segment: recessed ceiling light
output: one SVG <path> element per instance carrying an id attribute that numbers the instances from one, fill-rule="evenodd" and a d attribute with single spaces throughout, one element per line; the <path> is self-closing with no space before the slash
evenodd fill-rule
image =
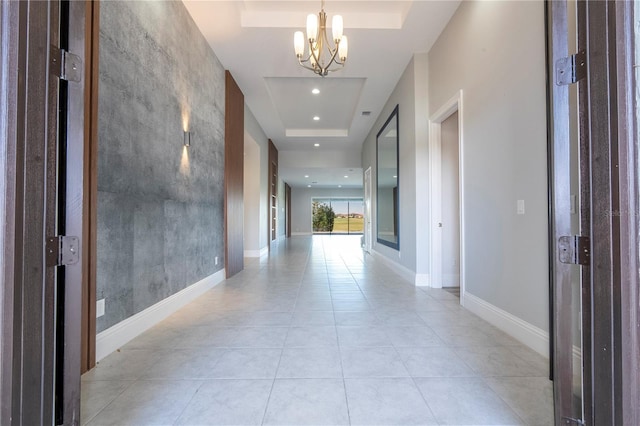
<path id="1" fill-rule="evenodd" d="M 338 185 L 338 188 L 341 188 L 342 186 L 343 185 Z"/>
<path id="2" fill-rule="evenodd" d="M 344 175 L 344 178 L 348 178 L 349 176 L 348 175 Z"/>
<path id="3" fill-rule="evenodd" d="M 311 188 L 311 185 L 307 185 L 308 188 Z"/>
<path id="4" fill-rule="evenodd" d="M 304 175 L 305 178 L 309 178 L 309 175 Z"/>
<path id="5" fill-rule="evenodd" d="M 312 91 L 312 93 L 316 95 L 320 93 L 320 90 L 318 88 L 314 88 Z"/>
<path id="6" fill-rule="evenodd" d="M 313 119 L 315 121 L 319 121 L 320 119 L 320 117 L 318 116 L 314 116 Z"/>
<path id="7" fill-rule="evenodd" d="M 314 147 L 318 147 L 321 145 L 318 143 L 314 143 Z"/>
<path id="8" fill-rule="evenodd" d="M 394 175 L 393 178 L 397 178 L 397 175 Z"/>

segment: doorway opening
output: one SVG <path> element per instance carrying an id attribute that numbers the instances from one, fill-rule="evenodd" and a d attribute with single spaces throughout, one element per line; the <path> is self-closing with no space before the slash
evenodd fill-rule
<path id="1" fill-rule="evenodd" d="M 446 288 L 460 297 L 460 304 L 464 305 L 465 282 L 464 277 L 464 212 L 463 169 L 462 91 L 460 91 L 441 107 L 430 119 L 430 222 L 431 228 L 430 251 L 431 287 Z"/>

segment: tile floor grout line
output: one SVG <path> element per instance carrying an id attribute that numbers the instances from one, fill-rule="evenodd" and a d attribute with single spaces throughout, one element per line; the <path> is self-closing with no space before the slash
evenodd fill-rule
<path id="1" fill-rule="evenodd" d="M 277 378 L 285 348 L 286 348 L 286 344 L 290 331 L 293 326 L 293 316 L 289 326 L 281 349 L 280 356 L 278 363 L 275 370 L 273 379 L 267 400 L 265 406 L 262 418 L 260 424 L 264 425 L 268 411 L 271 399 Z M 301 278 L 300 283 L 296 296 L 296 302 L 294 305 L 294 310 L 297 305 L 297 301 L 300 290 L 302 283 L 303 278 Z M 309 260 L 310 255 L 310 251 L 306 258 L 305 266 L 302 271 L 306 270 Z"/>
<path id="2" fill-rule="evenodd" d="M 360 400 L 355 393 L 350 400 L 347 390 L 345 368 L 351 358 L 344 360 L 343 356 L 351 343 L 374 343 L 374 346 L 361 346 L 362 352 L 369 352 L 367 348 L 383 347 L 387 348 L 392 347 L 393 351 L 386 350 L 387 354 L 383 357 L 379 356 L 367 361 L 365 374 L 361 377 L 359 372 L 354 379 L 368 379 L 380 386 L 380 380 L 393 379 L 401 379 L 394 372 L 387 372 L 380 360 L 393 353 L 401 361 L 397 365 L 402 365 L 408 377 L 402 379 L 407 386 L 410 382 L 420 393 L 420 398 L 426 405 L 433 419 L 437 420 L 434 411 L 427 401 L 425 395 L 431 395 L 432 391 L 426 388 L 422 390 L 417 383 L 423 379 L 419 374 L 414 376 L 407 366 L 409 362 L 413 365 L 413 358 L 405 358 L 400 354 L 404 347 L 399 345 L 416 343 L 415 348 L 433 347 L 427 345 L 433 341 L 421 332 L 422 328 L 431 332 L 441 344 L 434 347 L 445 349 L 456 355 L 461 367 L 465 366 L 472 376 L 454 377 L 449 374 L 460 369 L 442 371 L 442 375 L 437 377 L 443 385 L 457 390 L 456 379 L 480 380 L 475 382 L 491 389 L 490 394 L 497 398 L 491 404 L 504 404 L 502 408 L 498 405 L 495 412 L 491 411 L 494 421 L 509 412 L 522 422 L 523 418 L 516 411 L 517 407 L 525 413 L 529 413 L 531 405 L 515 399 L 511 405 L 495 390 L 488 385 L 490 381 L 498 386 L 501 380 L 510 377 L 527 378 L 541 370 L 540 363 L 526 352 L 506 344 L 494 345 L 505 350 L 505 355 L 512 354 L 514 362 L 508 362 L 510 370 L 503 373 L 519 374 L 518 366 L 522 364 L 523 370 L 527 375 L 505 376 L 495 369 L 495 365 L 483 366 L 487 358 L 486 354 L 474 361 L 474 368 L 459 356 L 459 351 L 467 351 L 471 357 L 475 347 L 468 343 L 479 342 L 483 339 L 463 339 L 464 335 L 476 329 L 500 343 L 509 342 L 500 335 L 494 335 L 477 323 L 468 324 L 467 311 L 462 310 L 443 294 L 411 287 L 411 283 L 406 283 L 384 265 L 377 265 L 368 261 L 360 247 L 345 247 L 354 251 L 351 257 L 342 251 L 344 239 L 334 238 L 300 239 L 294 238 L 280 246 L 271 258 L 249 265 L 253 269 L 246 271 L 234 280 L 229 280 L 207 294 L 206 301 L 216 302 L 217 309 L 221 314 L 220 319 L 229 324 L 222 326 L 211 316 L 197 312 L 195 316 L 187 316 L 173 324 L 183 333 L 191 331 L 187 324 L 199 321 L 202 330 L 218 325 L 228 328 L 234 334 L 241 333 L 242 337 L 230 346 L 220 347 L 205 347 L 204 352 L 215 349 L 220 349 L 221 355 L 211 363 L 215 366 L 220 366 L 223 355 L 239 349 L 236 344 L 243 344 L 242 348 L 260 349 L 271 348 L 279 349 L 280 355 L 275 363 L 275 351 L 271 350 L 269 365 L 276 367 L 270 388 L 265 381 L 260 388 L 260 398 L 244 402 L 259 409 L 262 404 L 266 404 L 260 420 L 260 411 L 255 412 L 255 421 L 265 424 L 270 420 L 280 422 L 286 420 L 282 413 L 277 417 L 267 415 L 278 406 L 277 401 L 282 398 L 280 388 L 275 388 L 280 368 L 284 368 L 289 361 L 284 359 L 284 353 L 287 348 L 287 341 L 295 327 L 319 327 L 323 325 L 333 325 L 332 330 L 335 334 L 336 349 L 324 351 L 332 356 L 320 355 L 312 359 L 313 368 L 295 366 L 287 367 L 296 377 L 292 378 L 302 390 L 315 389 L 316 384 L 309 388 L 304 384 L 305 380 L 313 379 L 342 378 L 344 397 L 330 400 L 317 395 L 313 398 L 312 406 L 326 407 L 330 413 L 332 407 L 339 407 L 346 403 L 346 416 L 349 423 L 353 423 L 352 414 L 359 415 L 361 409 L 378 407 L 381 401 L 376 401 L 371 398 Z M 103 407 L 87 421 L 93 421 L 99 416 L 99 421 L 108 421 L 110 414 L 103 411 L 110 406 L 112 414 L 126 406 L 126 399 L 121 398 L 122 394 L 136 384 L 144 381 L 140 378 L 129 383 L 104 407 Z M 443 350 L 439 358 L 432 358 L 439 351 L 425 352 L 415 351 L 415 362 L 423 363 L 427 359 L 434 359 L 427 371 L 416 367 L 415 373 L 428 373 L 426 379 L 433 378 L 430 373 L 439 371 L 441 367 L 437 360 L 448 358 Z M 306 353 L 313 354 L 318 343 L 329 343 L 325 340 L 330 329 L 326 329 L 316 336 L 315 330 L 308 329 L 309 337 L 314 337 L 314 341 L 310 342 L 305 336 L 306 331 L 301 334 L 297 342 L 304 347 L 305 343 L 313 344 Z M 200 380 L 183 376 L 182 380 L 190 380 L 199 382 L 196 391 L 178 416 L 176 422 L 185 415 L 185 411 L 197 393 L 201 391 L 207 381 L 217 381 L 240 380 L 231 378 L 207 378 Z M 402 418 L 403 414 L 394 404 L 388 406 L 393 411 L 385 413 L 380 412 L 378 417 L 374 417 L 370 409 L 366 414 L 369 419 L 381 419 L 380 415 L 386 416 L 391 415 L 398 419 Z M 455 412 L 455 405 L 447 404 L 443 407 L 435 405 L 443 420 Z M 446 327 L 437 324 L 445 324 L 455 327 L 460 327 L 460 331 L 454 331 L 462 337 L 448 337 L 445 342 L 440 336 L 448 333 Z M 142 404 L 125 408 L 130 411 L 123 418 L 134 418 L 139 409 L 145 410 L 153 406 Z M 397 342 L 392 342 L 389 337 L 390 327 L 404 328 Z M 243 415 L 243 409 L 227 407 L 225 413 L 238 419 Z M 151 339 L 147 338 L 139 342 L 141 353 L 149 349 L 144 345 L 155 344 Z M 477 414 L 476 410 L 482 407 L 471 405 L 472 409 L 464 414 L 472 420 Z M 352 340 L 349 336 L 357 337 L 359 328 L 368 333 L 362 341 L 358 339 Z M 536 395 L 543 395 L 542 391 L 547 392 L 547 388 L 541 385 L 532 388 Z M 340 339 L 340 327 L 351 328 L 344 335 L 348 340 Z M 165 378 L 152 378 L 143 380 L 150 382 L 173 380 Z M 533 407 L 541 407 L 546 410 L 547 405 L 545 401 L 534 403 Z M 485 376 L 480 373 L 488 368 L 494 368 L 486 371 L 494 372 L 495 376 Z M 339 392 L 339 381 L 334 381 L 330 387 Z M 357 267 L 358 273 L 348 267 L 348 262 L 353 262 Z M 199 334 L 184 342 L 199 342 Z M 399 396 L 395 393 L 389 395 L 390 401 L 396 401 Z M 197 311 L 202 311 L 203 303 L 194 305 Z M 238 317 L 252 317 L 248 320 L 237 322 Z M 341 376 L 334 375 L 339 363 Z M 114 360 L 109 367 L 117 368 L 117 359 Z M 275 338 L 271 339 L 266 335 L 262 339 L 263 331 Z M 318 369 L 319 363 L 314 359 L 322 360 L 322 367 Z M 418 314 L 418 312 L 431 312 L 426 316 Z M 307 354 L 294 359 L 305 360 Z M 136 355 L 132 360 L 138 360 L 143 355 Z M 388 337 L 383 340 L 377 339 L 384 334 Z M 281 345 L 271 345 L 275 341 L 281 341 Z M 327 295 L 332 305 L 328 308 Z M 415 403 L 418 404 L 419 398 L 415 394 Z M 111 406 L 115 401 L 119 401 L 118 406 Z M 271 315 L 285 312 L 289 315 Z M 327 416 L 318 411 L 317 416 Z M 343 321 L 343 326 L 339 325 L 339 318 Z M 286 327 L 285 332 L 276 329 Z M 342 315 L 351 312 L 357 315 Z M 402 314 L 403 310 L 413 314 Z M 333 324 L 327 324 L 331 317 Z M 438 401 L 432 397 L 432 404 Z M 208 421 L 215 421 L 215 415 Z M 242 363 L 235 362 L 243 369 Z M 326 312 L 326 314 L 315 314 L 318 312 Z M 407 355 L 414 353 L 406 350 Z M 263 363 L 254 365 L 259 368 Z M 363 328 L 371 329 L 370 333 Z M 316 343 L 315 336 L 320 339 Z M 343 407 L 339 411 L 344 414 Z M 334 360 L 337 352 L 338 359 Z M 225 307 L 234 309 L 220 309 Z M 382 371 L 386 375 L 379 375 Z M 503 387 L 496 387 L 502 391 Z M 295 415 L 294 411 L 288 414 Z M 327 419 L 330 417 L 317 417 Z M 321 419 L 316 422 L 323 423 Z M 405 382 L 406 378 L 412 379 Z M 203 417 L 205 424 L 207 419 Z M 305 312 L 310 314 L 305 316 Z M 419 320 L 415 320 L 415 315 Z"/>
<path id="3" fill-rule="evenodd" d="M 123 393 L 137 381 L 138 380 L 131 380 L 124 388 L 120 390 L 120 391 L 112 400 L 99 410 L 89 419 L 85 422 L 80 424 L 84 425 L 88 425 L 94 418 L 95 418 L 112 403 Z M 108 380 L 111 381 L 117 381 L 115 380 Z M 121 380 L 116 380 L 119 381 Z"/>
<path id="4" fill-rule="evenodd" d="M 189 400 L 184 406 L 180 413 L 172 424 L 174 426 L 179 424 L 178 422 L 185 412 L 188 407 L 194 399 L 195 398 L 197 394 L 204 385 L 206 380 L 202 380 L 198 387 Z"/>

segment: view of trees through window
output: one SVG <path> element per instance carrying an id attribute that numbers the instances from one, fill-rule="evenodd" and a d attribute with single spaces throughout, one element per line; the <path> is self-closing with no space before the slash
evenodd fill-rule
<path id="1" fill-rule="evenodd" d="M 316 198 L 312 200 L 312 221 L 314 233 L 347 234 L 362 234 L 364 226 L 364 206 L 362 198 Z"/>

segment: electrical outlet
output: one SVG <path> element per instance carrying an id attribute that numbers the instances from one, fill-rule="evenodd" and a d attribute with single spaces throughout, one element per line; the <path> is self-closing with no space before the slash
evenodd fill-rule
<path id="1" fill-rule="evenodd" d="M 214 259 L 215 265 L 218 265 L 219 261 L 218 255 L 217 257 L 216 255 Z"/>
<path id="2" fill-rule="evenodd" d="M 525 213 L 525 204 L 524 200 L 517 200 L 517 214 L 520 215 L 524 215 Z"/>
<path id="3" fill-rule="evenodd" d="M 96 303 L 96 318 L 98 318 L 104 315 L 105 313 L 105 300 L 104 298 L 99 300 Z"/>

